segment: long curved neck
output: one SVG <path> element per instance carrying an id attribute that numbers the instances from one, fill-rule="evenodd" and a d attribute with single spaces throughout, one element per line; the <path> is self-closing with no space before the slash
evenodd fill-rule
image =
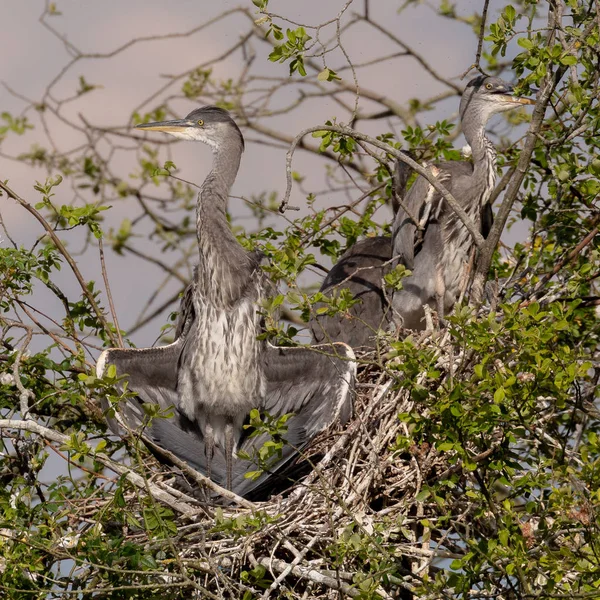
<path id="1" fill-rule="evenodd" d="M 235 140 L 231 140 L 213 148 L 213 166 L 202 185 L 198 197 L 196 218 L 198 243 L 201 252 L 204 247 L 212 245 L 216 241 L 214 233 L 226 231 L 226 240 L 238 244 L 229 228 L 226 215 L 229 192 L 235 180 L 239 167 L 242 150 L 241 144 Z"/>
<path id="2" fill-rule="evenodd" d="M 484 188 L 485 191 L 480 198 L 480 203 L 483 204 L 489 199 L 495 185 L 496 179 L 496 160 L 497 156 L 495 148 L 493 144 L 485 135 L 485 128 L 486 122 L 478 121 L 473 119 L 465 118 L 462 125 L 465 138 L 471 149 L 474 168 L 473 175 L 474 182 L 483 181 L 487 182 Z"/>
<path id="3" fill-rule="evenodd" d="M 253 269 L 250 263 L 248 254 L 239 244 L 232 232 L 227 219 L 227 207 L 229 191 L 235 180 L 239 167 L 243 147 L 238 139 L 231 139 L 213 148 L 213 167 L 204 182 L 198 195 L 196 220 L 199 255 L 199 262 L 196 280 L 198 291 L 201 295 L 219 305 L 234 302 L 247 284 L 250 273 Z"/>

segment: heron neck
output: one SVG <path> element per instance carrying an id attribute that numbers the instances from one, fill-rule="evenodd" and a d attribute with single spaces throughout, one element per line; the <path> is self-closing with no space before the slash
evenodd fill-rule
<path id="1" fill-rule="evenodd" d="M 238 172 L 242 150 L 241 144 L 236 141 L 228 141 L 213 150 L 213 167 L 202 185 L 197 204 L 197 233 L 199 256 L 196 285 L 198 293 L 219 305 L 233 302 L 247 281 L 250 268 L 247 252 L 240 246 L 229 225 L 227 218 L 227 207 L 229 192 Z"/>
<path id="2" fill-rule="evenodd" d="M 197 232 L 199 248 L 201 249 L 207 245 L 211 245 L 219 241 L 237 243 L 235 237 L 231 231 L 227 219 L 227 208 L 229 193 L 234 182 L 239 168 L 242 150 L 241 145 L 232 141 L 223 144 L 213 150 L 213 166 L 202 185 L 198 198 L 197 209 Z"/>
<path id="3" fill-rule="evenodd" d="M 463 131 L 465 138 L 471 149 L 474 169 L 473 170 L 474 181 L 485 180 L 486 184 L 487 198 L 495 186 L 496 172 L 496 151 L 494 145 L 485 134 L 485 123 L 472 123 L 467 120 L 463 122 Z M 487 201 L 486 194 L 482 198 L 482 202 Z"/>

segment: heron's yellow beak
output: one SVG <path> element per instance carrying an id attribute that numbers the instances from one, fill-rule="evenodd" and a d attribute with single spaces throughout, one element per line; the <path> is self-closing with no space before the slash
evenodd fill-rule
<path id="1" fill-rule="evenodd" d="M 535 100 L 523 97 L 517 97 L 512 95 L 506 94 L 498 94 L 494 96 L 497 97 L 502 98 L 502 100 L 508 102 L 506 103 L 511 103 L 525 105 L 535 105 Z"/>
<path id="2" fill-rule="evenodd" d="M 172 120 L 170 121 L 157 122 L 151 123 L 139 124 L 135 126 L 135 128 L 152 131 L 158 131 L 170 133 L 177 133 L 194 125 L 186 120 Z"/>

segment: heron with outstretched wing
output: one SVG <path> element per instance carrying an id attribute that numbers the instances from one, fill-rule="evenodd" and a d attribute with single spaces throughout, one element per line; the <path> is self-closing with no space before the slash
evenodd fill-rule
<path id="1" fill-rule="evenodd" d="M 273 292 L 273 286 L 261 267 L 262 253 L 245 251 L 232 233 L 226 215 L 229 191 L 236 177 L 244 147 L 242 134 L 228 112 L 215 106 L 206 106 L 193 111 L 183 119 L 138 125 L 143 131 L 161 131 L 182 139 L 204 142 L 213 150 L 213 165 L 198 194 L 196 217 L 199 262 L 181 303 L 175 341 L 168 346 L 145 349 L 108 349 L 98 359 L 97 372 L 101 378 L 112 363 L 120 375 L 129 375 L 129 389 L 137 393 L 115 415 L 128 428 L 138 430 L 146 421 L 143 403 L 155 404 L 165 409 L 173 407 L 173 417 L 154 418 L 144 431 L 148 438 L 206 474 L 217 483 L 241 495 L 249 493 L 289 461 L 319 433 L 337 421 L 345 422 L 350 417 L 356 366 L 352 349 L 342 343 L 314 348 L 276 347 L 258 338 L 263 331 L 260 303 Z M 287 423 L 286 444 L 277 463 L 256 479 L 245 478 L 247 472 L 257 470 L 253 463 L 238 456 L 240 450 L 251 456 L 265 441 L 265 435 L 251 437 L 245 426 L 251 409 L 266 411 L 273 417 L 294 413 Z M 119 429 L 112 419 L 112 429 Z"/>

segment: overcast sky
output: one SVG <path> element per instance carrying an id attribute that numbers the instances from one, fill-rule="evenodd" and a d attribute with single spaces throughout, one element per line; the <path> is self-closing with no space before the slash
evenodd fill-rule
<path id="1" fill-rule="evenodd" d="M 102 127 L 127 126 L 133 109 L 149 110 L 158 102 L 143 103 L 169 76 L 181 73 L 225 51 L 249 26 L 246 18 L 234 14 L 227 20 L 191 36 L 137 44 L 112 58 L 83 60 L 70 69 L 52 89 L 54 99 L 71 97 L 79 86 L 79 76 L 100 88 L 65 105 L 63 114 L 83 126 L 84 121 Z M 61 14 L 48 21 L 83 53 L 106 53 L 137 37 L 184 33 L 228 8 L 253 5 L 249 2 L 178 0 L 167 2 L 155 0 L 106 1 L 102 2 L 57 2 Z M 40 0 L 20 2 L 3 1 L 3 51 L 0 55 L 0 80 L 19 95 L 37 102 L 70 58 L 64 44 L 38 21 L 45 4 Z M 438 73 L 462 85 L 457 78 L 474 60 L 476 41 L 468 26 L 436 15 L 426 6 L 416 4 L 399 13 L 400 0 L 371 1 L 371 16 L 420 53 Z M 137 316 L 139 304 L 151 294 L 164 275 L 136 257 L 117 258 L 109 249 L 107 256 L 110 279 L 122 328 L 129 328 Z M 403 104 L 413 97 L 425 97 L 448 89 L 428 75 L 412 58 L 402 58 L 358 72 L 360 85 L 380 92 Z M 270 189 L 282 194 L 285 188 L 285 148 L 270 148 L 249 143 L 232 194 L 248 196 Z M 270 1 L 269 10 L 302 23 L 316 24 L 335 17 L 343 3 L 335 0 Z M 306 109 L 272 119 L 268 124 L 293 135 L 305 127 L 317 125 L 337 114 L 340 108 L 331 100 L 321 98 Z M 349 56 L 355 64 L 399 49 L 390 40 L 361 24 L 345 39 Z M 183 176 L 199 184 L 210 167 L 210 151 L 198 144 L 178 143 L 169 149 Z M 32 203 L 40 201 L 31 188 L 35 180 L 45 180 L 47 172 L 0 156 L 0 177 Z M 0 211 L 17 243 L 30 244 L 40 233 L 39 225 L 13 202 L 1 198 Z M 34 110 L 26 114 L 38 128 L 22 137 L 10 136 L 0 147 L 1 153 L 13 155 L 26 151 L 42 136 Z M 84 134 L 51 119 L 51 137 L 61 150 L 75 147 L 85 139 Z M 267 46 L 254 44 L 257 56 L 253 69 L 260 75 L 286 75 L 288 66 L 267 62 Z M 240 53 L 214 67 L 213 76 L 222 80 L 238 74 L 243 61 Z M 113 204 L 104 225 L 116 227 L 134 208 L 132 199 Z M 19 115 L 28 102 L 0 88 L 0 110 Z M 304 174 L 322 173 L 323 161 L 299 152 L 293 167 Z M 79 260 L 85 278 L 100 280 L 97 254 L 87 252 Z M 153 343 L 163 320 L 139 331 L 132 339 L 139 346 Z M 364 130 L 374 135 L 400 126 L 398 121 L 365 123 Z M 443 103 L 427 120 L 451 117 L 456 110 L 456 99 Z M 483 2 L 462 0 L 458 5 L 462 15 L 481 9 Z M 63 271 L 61 281 L 66 293 L 79 293 L 72 276 Z M 230 209 L 238 219 L 248 214 L 240 200 L 231 200 Z M 66 186 L 58 188 L 57 202 L 67 204 L 73 199 Z M 121 175 L 127 179 L 135 164 L 124 154 Z M 302 205 L 304 196 L 295 188 L 291 203 Z M 191 102 L 178 103 L 182 115 L 195 107 Z M 342 64 L 340 53 L 330 55 L 332 68 Z M 356 0 L 349 10 L 363 11 L 363 0 Z M 488 21 L 496 20 L 496 3 L 492 3 Z M 68 238 L 71 250 L 76 250 L 77 237 Z M 151 254 L 153 241 L 145 240 L 145 250 Z M 281 102 L 285 102 L 287 91 L 282 91 Z M 249 140 L 257 137 L 245 132 Z M 367 100 L 361 106 L 368 110 Z"/>

